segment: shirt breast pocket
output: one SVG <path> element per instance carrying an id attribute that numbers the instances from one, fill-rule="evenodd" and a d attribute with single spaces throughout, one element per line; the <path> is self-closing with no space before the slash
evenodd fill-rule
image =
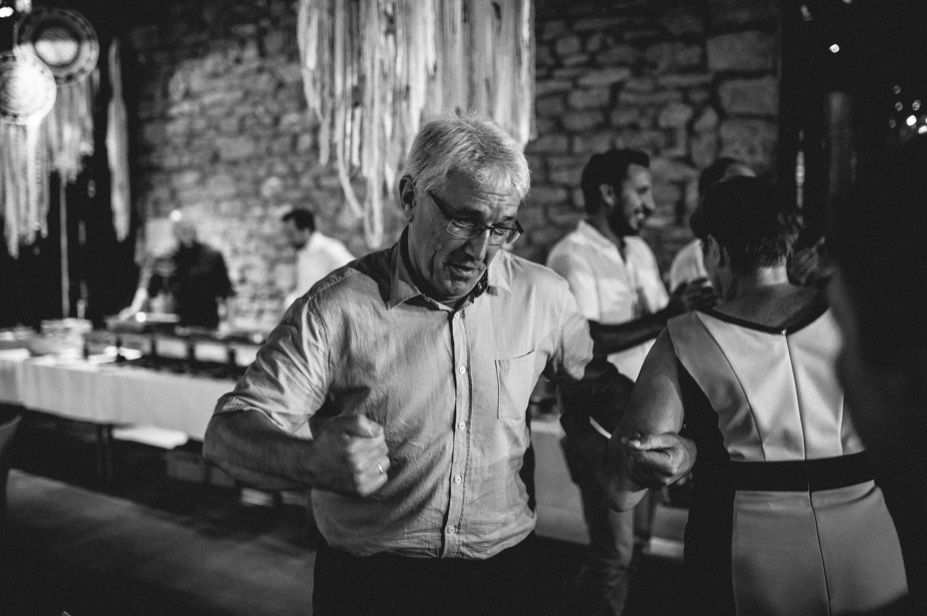
<path id="1" fill-rule="evenodd" d="M 496 369 L 498 392 L 498 398 L 497 415 L 499 419 L 520 419 L 524 417 L 533 390 L 538 376 L 536 369 L 537 352 L 532 352 L 516 358 L 496 360 Z"/>

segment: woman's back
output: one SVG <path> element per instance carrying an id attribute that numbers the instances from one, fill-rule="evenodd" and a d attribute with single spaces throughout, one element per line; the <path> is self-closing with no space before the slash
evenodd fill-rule
<path id="1" fill-rule="evenodd" d="M 871 479 L 862 444 L 843 409 L 843 393 L 836 380 L 834 364 L 840 341 L 835 321 L 819 293 L 784 285 L 738 296 L 711 313 L 690 313 L 669 321 L 669 333 L 678 361 L 692 383 L 689 399 L 684 398 L 685 416 L 699 449 L 690 523 L 686 536 L 687 565 L 699 571 L 704 586 L 728 590 L 737 614 L 828 614 L 876 608 L 902 596 L 907 589 L 897 536 L 880 492 Z M 711 454 L 711 443 L 723 442 L 723 451 Z"/>

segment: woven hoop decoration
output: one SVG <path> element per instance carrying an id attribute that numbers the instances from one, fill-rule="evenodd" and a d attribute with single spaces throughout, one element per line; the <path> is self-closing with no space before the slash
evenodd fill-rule
<path id="1" fill-rule="evenodd" d="M 45 117 L 54 106 L 57 90 L 54 78 L 49 68 L 38 58 L 31 54 L 24 53 L 2 52 L 0 56 L 0 122 L 24 125 L 35 124 Z"/>
<path id="2" fill-rule="evenodd" d="M 47 7 L 41 7 L 23 15 L 16 26 L 16 37 L 17 45 L 31 51 L 48 66 L 58 84 L 67 84 L 82 80 L 96 68 L 100 50 L 97 36 L 89 21 L 76 11 Z"/>

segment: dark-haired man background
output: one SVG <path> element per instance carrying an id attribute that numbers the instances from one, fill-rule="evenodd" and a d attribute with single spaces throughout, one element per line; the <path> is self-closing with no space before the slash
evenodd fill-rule
<path id="1" fill-rule="evenodd" d="M 306 209 L 293 208 L 282 216 L 284 234 L 288 243 L 295 249 L 297 256 L 294 286 L 286 298 L 284 308 L 288 307 L 299 297 L 310 289 L 313 284 L 334 270 L 350 262 L 355 258 L 340 240 L 326 236 L 316 229 L 315 218 L 312 212 Z"/>
<path id="2" fill-rule="evenodd" d="M 605 354 L 623 375 L 635 380 L 652 343 L 669 318 L 699 305 L 710 305 L 715 299 L 710 287 L 695 284 L 683 287 L 671 296 L 665 290 L 652 249 L 638 235 L 655 208 L 648 154 L 632 149 L 614 149 L 592 156 L 581 174 L 586 216 L 575 229 L 554 246 L 546 264 L 566 279 L 584 317 L 588 319 L 597 354 Z M 609 509 L 600 470 L 610 436 L 618 421 L 617 413 L 606 418 L 589 416 L 563 395 L 565 410 L 561 422 L 567 435 L 562 442 L 571 477 L 580 489 L 590 542 L 577 590 L 577 613 L 614 616 L 622 613 L 628 590 L 628 574 L 634 548 L 634 511 L 618 512 Z"/>

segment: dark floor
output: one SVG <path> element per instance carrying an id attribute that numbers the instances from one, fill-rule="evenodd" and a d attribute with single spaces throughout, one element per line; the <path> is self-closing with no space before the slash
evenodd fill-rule
<path id="1" fill-rule="evenodd" d="M 99 478 L 95 428 L 84 424 L 57 421 L 42 415 L 27 413 L 13 447 L 13 465 L 8 490 L 10 510 L 5 525 L 0 528 L 0 614 L 13 616 L 44 615 L 60 616 L 64 610 L 72 616 L 191 614 L 218 615 L 309 614 L 316 536 L 302 506 L 283 504 L 260 506 L 242 504 L 236 489 L 210 486 L 168 477 L 164 449 L 116 440 L 113 452 L 113 479 L 103 483 Z M 645 557 L 639 560 L 626 614 L 639 616 L 680 613 L 679 564 Z M 568 614 L 569 587 L 579 568 L 581 549 L 577 544 L 541 539 L 550 558 L 539 564 L 550 583 L 543 588 L 551 614 Z"/>

